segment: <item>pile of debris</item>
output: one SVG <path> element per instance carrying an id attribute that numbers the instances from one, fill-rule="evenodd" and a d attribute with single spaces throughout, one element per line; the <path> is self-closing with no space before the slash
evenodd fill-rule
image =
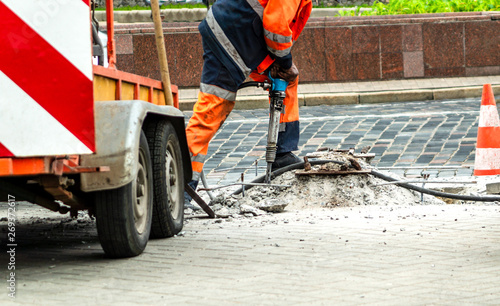
<path id="1" fill-rule="evenodd" d="M 328 150 L 309 154 L 305 160 L 304 168 L 288 171 L 273 179 L 272 184 L 279 187 L 262 186 L 246 187 L 245 192 L 237 194 L 227 189 L 220 189 L 217 197 L 210 204 L 216 215 L 220 217 L 225 217 L 237 215 L 253 216 L 290 210 L 315 209 L 319 208 L 332 209 L 340 206 L 383 205 L 443 204 L 443 202 L 432 196 L 425 195 L 395 185 L 383 184 L 387 182 L 369 174 L 372 167 L 368 164 L 373 155 L 363 153 L 357 154 L 352 150 L 346 151 Z M 321 162 L 313 160 L 309 163 L 312 158 L 320 158 Z"/>

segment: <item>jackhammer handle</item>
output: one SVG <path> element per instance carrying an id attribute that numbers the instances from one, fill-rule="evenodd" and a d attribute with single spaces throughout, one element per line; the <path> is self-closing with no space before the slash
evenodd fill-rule
<path id="1" fill-rule="evenodd" d="M 271 81 L 272 87 L 271 86 L 271 91 L 286 91 L 287 85 L 288 87 L 288 82 L 283 79 L 279 78 L 273 78 L 271 75 L 271 73 L 270 70 L 268 76 Z"/>

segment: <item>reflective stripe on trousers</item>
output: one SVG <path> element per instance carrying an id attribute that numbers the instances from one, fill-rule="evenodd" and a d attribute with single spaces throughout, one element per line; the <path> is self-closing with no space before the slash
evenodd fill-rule
<path id="1" fill-rule="evenodd" d="M 245 80 L 242 79 L 234 80 L 234 75 L 239 75 L 228 70 L 214 55 L 208 48 L 205 48 L 203 70 L 200 91 L 197 101 L 193 109 L 193 114 L 187 125 L 186 132 L 187 141 L 191 155 L 193 174 L 192 180 L 198 180 L 200 176 L 208 149 L 209 143 L 234 107 L 237 87 Z M 298 82 L 298 77 L 295 81 L 289 84 L 286 90 L 286 98 L 284 99 L 285 113 L 281 115 L 280 120 L 281 126 L 278 141 L 278 153 L 294 151 L 298 149 L 299 133 L 299 114 L 297 90 Z M 267 79 L 267 76 L 253 73 L 249 76 L 256 81 L 263 81 Z"/>
<path id="2" fill-rule="evenodd" d="M 234 101 L 230 101 L 216 96 L 212 94 L 200 92 L 196 103 L 193 110 L 193 114 L 187 125 L 186 131 L 186 135 L 191 156 L 193 173 L 192 180 L 198 180 L 201 173 L 207 152 L 209 143 L 222 124 L 234 107 Z"/>

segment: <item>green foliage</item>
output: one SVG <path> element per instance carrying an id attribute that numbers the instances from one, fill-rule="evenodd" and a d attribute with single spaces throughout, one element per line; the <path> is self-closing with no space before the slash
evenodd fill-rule
<path id="1" fill-rule="evenodd" d="M 356 6 L 354 10 L 344 11 L 339 12 L 340 16 L 356 16 L 363 15 L 367 16 L 374 15 L 386 15 L 409 14 L 439 13 L 448 12 L 462 12 L 485 11 L 500 11 L 500 0 L 390 0 L 388 4 L 377 1 L 371 6 L 366 5 Z M 205 4 L 199 3 L 195 4 L 187 3 L 179 3 L 175 4 L 168 4 L 161 7 L 163 9 L 196 8 L 206 8 Z M 127 6 L 114 9 L 120 11 L 143 10 L 150 10 L 150 7 L 136 6 Z M 314 7 L 333 7 L 327 5 L 321 0 L 319 5 Z M 360 11 L 360 8 L 372 8 L 372 11 Z M 97 8 L 97 10 L 104 10 L 104 8 Z"/>
<path id="2" fill-rule="evenodd" d="M 192 4 L 187 3 L 183 4 L 179 3 L 180 4 L 171 4 L 165 5 L 161 8 L 172 9 L 190 8 L 205 8 L 206 10 L 206 6 L 203 4 L 202 3 Z"/>
<path id="3" fill-rule="evenodd" d="M 313 4 L 313 7 L 316 8 L 355 8 L 359 7 L 364 8 L 371 8 L 371 6 L 367 4 L 353 5 L 346 5 L 336 4 L 326 3 L 322 0 L 321 0 L 318 5 Z"/>
<path id="4" fill-rule="evenodd" d="M 161 9 L 172 9 L 191 8 L 206 8 L 205 4 L 199 3 L 194 4 L 188 3 L 177 3 L 175 4 L 169 4 L 163 5 L 162 4 Z M 150 7 L 146 6 L 126 6 L 124 7 L 114 8 L 115 11 L 124 11 L 143 10 L 150 10 Z M 106 9 L 104 8 L 96 8 L 96 10 L 100 10 L 104 11 Z"/>
<path id="5" fill-rule="evenodd" d="M 360 12 L 359 7 L 354 10 L 340 12 L 340 16 L 357 16 L 362 15 L 366 16 L 377 15 L 417 14 L 434 13 L 457 12 L 491 11 L 500 11 L 500 0 L 390 0 L 389 3 L 384 3 L 377 1 L 371 6 L 372 10 Z"/>

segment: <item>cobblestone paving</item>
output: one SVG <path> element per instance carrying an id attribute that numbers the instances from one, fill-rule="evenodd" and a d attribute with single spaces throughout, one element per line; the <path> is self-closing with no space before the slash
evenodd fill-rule
<path id="1" fill-rule="evenodd" d="M 15 302 L 25 305 L 69 304 L 84 305 L 131 305 L 135 304 L 186 305 L 333 305 L 466 305 L 471 304 L 498 305 L 500 301 L 498 286 L 500 279 L 500 208 L 496 206 L 451 205 L 435 206 L 413 206 L 404 205 L 390 207 L 370 206 L 316 210 L 290 211 L 275 215 L 225 220 L 189 219 L 182 235 L 174 238 L 150 241 L 144 254 L 135 258 L 116 260 L 106 259 L 98 243 L 93 223 L 70 221 L 68 217 L 38 212 L 46 221 L 33 223 L 28 220 L 17 225 L 18 247 L 16 255 L 17 295 Z M 19 210 L 28 214 L 38 210 L 22 204 Z M 3 306 L 15 303 L 4 294 L 0 299 Z M 3 249 L 0 262 L 8 262 Z"/>
<path id="2" fill-rule="evenodd" d="M 302 107 L 300 111 L 301 121 L 301 130 L 298 155 L 302 156 L 321 147 L 343 149 L 356 148 L 358 151 L 365 146 L 371 146 L 370 153 L 377 154 L 372 163 L 376 167 L 441 166 L 473 166 L 480 103 L 480 99 L 461 99 L 435 102 L 423 102 L 376 104 Z M 209 185 L 235 183 L 241 176 L 241 172 L 245 172 L 245 178 L 252 179 L 255 175 L 255 161 L 263 167 L 257 171 L 258 175 L 264 174 L 266 137 L 268 124 L 267 119 L 267 109 L 237 110 L 233 111 L 215 137 L 210 145 L 204 171 Z M 429 174 L 433 177 L 464 176 L 471 176 L 474 170 L 465 168 L 457 170 L 394 170 L 395 173 L 409 175 Z M 186 111 L 186 119 L 192 114 Z"/>
<path id="3" fill-rule="evenodd" d="M 223 219 L 188 219 L 181 235 L 169 239 L 151 240 L 143 254 L 135 258 L 116 260 L 106 258 L 99 244 L 94 221 L 82 217 L 74 220 L 22 202 L 18 207 L 18 222 L 16 226 L 16 300 L 9 299 L 7 288 L 0 292 L 0 304 L 45 305 L 124 305 L 143 304 L 176 305 L 409 305 L 466 305 L 471 304 L 500 305 L 500 207 L 496 205 L 422 205 L 407 203 L 397 206 L 365 206 L 293 211 L 251 218 L 244 217 Z M 382 104 L 352 106 L 302 107 L 300 156 L 324 146 L 339 148 L 371 146 L 377 156 L 372 163 L 378 166 L 411 165 L 472 165 L 479 105 L 478 99 L 424 103 Z M 236 169 L 219 172 L 213 170 L 231 167 L 248 167 L 264 155 L 267 118 L 265 109 L 233 112 L 212 143 L 206 168 L 211 185 L 237 181 L 242 170 Z M 0 219 L 0 270 L 5 280 L 9 278 L 5 219 Z M 434 176 L 471 175 L 470 168 L 456 171 L 432 172 Z M 5 218 L 7 210 L 5 203 L 0 203 L 0 218 Z M 246 170 L 248 178 L 255 170 Z"/>

